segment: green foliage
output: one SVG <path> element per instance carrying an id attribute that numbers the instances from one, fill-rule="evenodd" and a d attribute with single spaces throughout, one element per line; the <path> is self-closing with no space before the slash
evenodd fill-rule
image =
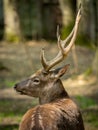
<path id="1" fill-rule="evenodd" d="M 17 100 L 11 99 L 2 99 L 4 100 L 0 100 L 0 121 L 1 125 L 0 126 L 0 130 L 18 130 L 19 125 L 18 127 L 18 125 L 20 122 L 22 118 L 22 117 L 26 111 L 30 108 L 31 108 L 37 104 L 37 100 L 33 100 L 33 102 L 30 101 L 30 103 L 28 99 L 27 101 L 25 100 L 21 100 L 21 99 L 19 100 L 15 99 Z M 13 124 L 8 124 L 7 119 L 9 122 L 9 120 L 13 121 L 11 123 Z M 3 125 L 3 122 L 6 122 L 7 124 L 8 125 Z M 20 108 L 22 109 L 19 109 Z"/>
<path id="2" fill-rule="evenodd" d="M 18 130 L 18 127 L 20 127 L 16 124 L 12 125 L 0 125 L 0 130 Z"/>
<path id="3" fill-rule="evenodd" d="M 97 128 L 98 126 L 98 115 L 97 117 L 98 113 L 98 110 L 96 108 L 97 104 L 93 99 L 88 97 L 82 96 L 77 95 L 76 98 L 77 102 L 78 102 L 81 109 L 82 109 L 83 113 L 82 115 L 83 115 L 84 122 L 88 122 L 88 123 L 92 124 L 92 126 Z"/>
<path id="4" fill-rule="evenodd" d="M 81 96 L 77 95 L 76 98 L 79 104 L 81 109 L 87 109 L 88 108 L 96 105 L 95 101 L 93 99 L 83 96 Z"/>
<path id="5" fill-rule="evenodd" d="M 91 48 L 92 48 L 93 43 L 92 45 L 91 42 L 89 38 L 85 35 L 81 34 L 79 34 L 78 36 L 77 34 L 76 44 L 78 45 L 85 46 Z M 67 27 L 63 27 L 61 31 L 61 38 L 64 39 L 69 35 L 72 30 L 73 26 L 73 23 L 70 23 Z"/>
<path id="6" fill-rule="evenodd" d="M 29 102 L 25 100 L 20 100 L 20 102 L 16 99 L 17 100 L 12 99 L 8 100 L 9 99 L 3 99 L 1 100 L 0 101 L 0 115 L 2 115 L 2 117 L 6 116 L 4 117 L 11 116 L 15 116 L 20 115 L 20 116 L 24 114 L 27 109 L 30 108 L 35 107 L 33 106 L 37 105 L 37 101 L 35 98 L 32 103 L 31 101 Z M 21 108 L 23 109 L 18 109 Z"/>
<path id="7" fill-rule="evenodd" d="M 0 89 L 8 87 L 6 88 L 10 88 L 14 86 L 16 82 L 15 80 L 7 79 L 6 80 L 1 78 L 0 81 Z"/>
<path id="8" fill-rule="evenodd" d="M 9 33 L 5 35 L 5 37 L 6 41 L 11 42 L 19 42 L 20 38 L 20 37 L 14 34 Z"/>
<path id="9" fill-rule="evenodd" d="M 92 73 L 92 68 L 90 66 L 84 73 L 84 75 L 85 77 L 90 76 L 93 72 Z"/>
<path id="10" fill-rule="evenodd" d="M 98 113 L 98 112 L 90 110 L 91 111 L 85 112 L 83 116 L 84 116 L 84 121 L 90 123 L 97 128 L 98 128 L 98 115 L 97 117 Z"/>
<path id="11" fill-rule="evenodd" d="M 85 46 L 86 47 L 90 47 L 91 49 L 92 45 L 89 38 L 85 35 L 81 34 L 80 36 L 80 33 L 77 37 L 76 42 L 77 45 Z"/>
<path id="12" fill-rule="evenodd" d="M 68 36 L 71 31 L 73 27 L 73 23 L 71 23 L 66 27 L 64 26 L 61 31 L 61 38 L 64 39 Z"/>
<path id="13" fill-rule="evenodd" d="M 5 84 L 7 87 L 11 87 L 15 85 L 16 82 L 15 81 L 5 80 Z"/>

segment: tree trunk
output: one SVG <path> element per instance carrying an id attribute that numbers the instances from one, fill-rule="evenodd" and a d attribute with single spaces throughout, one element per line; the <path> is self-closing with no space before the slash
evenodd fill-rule
<path id="1" fill-rule="evenodd" d="M 82 17 L 81 21 L 82 20 L 81 22 L 82 28 L 80 28 L 84 36 L 89 39 L 89 42 L 96 46 L 96 50 L 93 62 L 92 63 L 92 69 L 94 74 L 97 75 L 98 78 L 98 1 L 96 0 L 82 0 Z M 80 2 L 80 0 L 77 0 L 77 6 L 79 6 Z"/>
<path id="2" fill-rule="evenodd" d="M 84 37 L 85 35 L 85 37 L 88 41 L 94 45 L 95 44 L 96 46 L 97 42 L 96 42 L 98 38 L 98 1 L 96 0 L 84 0 L 80 1 L 82 0 L 77 0 L 77 6 L 79 6 L 79 5 L 82 1 L 82 14 L 81 25 L 82 27 L 80 29 L 81 35 L 82 33 Z"/>
<path id="3" fill-rule="evenodd" d="M 63 26 L 61 28 L 61 38 L 64 39 L 65 39 L 65 36 L 66 38 L 71 31 L 74 25 L 74 22 L 76 14 L 76 0 L 72 1 L 74 0 L 59 0 L 60 7 L 62 12 L 62 19 L 63 23 L 62 21 L 63 25 L 62 23 Z"/>
<path id="4" fill-rule="evenodd" d="M 67 0 L 66 1 L 64 0 L 59 0 L 60 6 L 62 11 L 63 19 L 63 24 L 64 26 L 68 26 L 69 24 L 73 22 L 76 11 L 76 1 L 74 0 L 74 3 L 73 0 L 69 0 L 71 1 Z"/>
<path id="5" fill-rule="evenodd" d="M 27 0 L 29 1 L 25 0 L 20 0 L 18 1 L 16 0 L 17 2 L 16 1 L 17 5 L 17 10 L 20 22 L 21 30 L 22 33 L 25 38 L 30 39 L 39 39 L 42 35 L 42 27 L 41 12 L 42 0 L 38 1 L 40 0 L 33 1 L 35 0 Z"/>
<path id="6" fill-rule="evenodd" d="M 13 41 L 18 41 L 19 39 L 19 20 L 18 15 L 16 9 L 16 1 L 14 0 L 5 0 L 3 1 L 4 3 L 4 19 L 5 27 L 4 38 L 8 41 L 15 42 Z"/>
<path id="7" fill-rule="evenodd" d="M 95 37 L 94 37 L 95 39 L 94 42 L 95 40 L 94 44 L 95 42 L 96 50 L 93 62 L 92 66 L 93 70 L 93 71 L 97 76 L 98 78 L 98 0 L 93 0 L 94 12 L 94 14 L 93 14 L 95 17 L 94 16 L 95 20 Z"/>

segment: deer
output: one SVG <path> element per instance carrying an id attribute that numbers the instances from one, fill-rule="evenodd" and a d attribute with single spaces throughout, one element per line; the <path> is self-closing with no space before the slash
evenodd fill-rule
<path id="1" fill-rule="evenodd" d="M 25 113 L 19 126 L 19 130 L 85 130 L 84 125 L 82 117 L 80 110 L 76 104 L 71 98 L 66 91 L 60 78 L 66 73 L 69 67 L 69 64 L 67 64 L 62 67 L 61 67 L 54 69 L 53 67 L 63 61 L 70 51 L 75 42 L 78 30 L 79 24 L 81 17 L 81 9 L 80 7 L 77 13 L 75 23 L 73 28 L 71 32 L 66 39 L 62 40 L 61 40 L 59 31 L 59 27 L 57 27 L 57 40 L 59 51 L 55 58 L 49 61 L 46 60 L 45 55 L 44 49 L 42 49 L 40 59 L 41 59 L 42 66 L 43 67 L 29 77 L 27 79 L 15 84 L 14 89 L 21 94 L 26 95 L 37 98 L 39 98 L 39 103 L 36 107 L 31 108 Z"/>

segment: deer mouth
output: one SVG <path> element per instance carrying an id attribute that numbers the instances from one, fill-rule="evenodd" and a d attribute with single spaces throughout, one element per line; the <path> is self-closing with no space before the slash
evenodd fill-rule
<path id="1" fill-rule="evenodd" d="M 22 91 L 17 91 L 20 95 L 24 95 L 26 94 Z"/>
<path id="2" fill-rule="evenodd" d="M 15 91 L 21 95 L 26 95 L 26 91 L 24 90 L 17 90 Z"/>

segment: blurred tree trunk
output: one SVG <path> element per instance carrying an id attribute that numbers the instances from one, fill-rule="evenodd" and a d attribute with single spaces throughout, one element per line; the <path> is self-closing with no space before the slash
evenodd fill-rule
<path id="1" fill-rule="evenodd" d="M 42 35 L 42 17 L 41 10 L 43 1 L 42 0 L 38 1 L 40 0 L 33 1 L 35 0 L 27 0 L 29 1 L 25 0 L 20 0 L 18 1 L 16 0 L 17 2 L 16 1 L 17 5 L 17 11 L 19 18 L 20 22 L 21 30 L 22 33 L 24 38 L 31 39 L 40 39 L 40 38 Z"/>
<path id="2" fill-rule="evenodd" d="M 95 16 L 95 42 L 96 50 L 95 55 L 92 66 L 93 70 L 93 71 L 97 76 L 98 78 L 98 0 L 97 1 L 93 0 L 94 12 L 93 16 L 94 14 Z"/>
<path id="3" fill-rule="evenodd" d="M 81 2 L 82 4 L 82 17 L 81 22 L 82 28 L 80 28 L 81 35 L 82 33 L 88 41 L 94 45 L 98 44 L 97 43 L 98 35 L 98 1 L 96 0 L 77 0 L 77 8 Z"/>
<path id="4" fill-rule="evenodd" d="M 92 34 L 90 33 L 93 33 L 93 25 L 91 28 L 91 24 L 92 26 L 94 21 L 92 21 L 92 17 L 91 12 L 92 14 L 91 9 L 90 5 L 91 6 L 92 6 L 91 3 L 92 0 L 91 1 L 89 0 L 84 0 L 80 1 L 82 0 L 77 0 L 77 8 L 79 5 L 81 1 L 82 3 L 81 2 L 82 6 L 82 17 L 81 22 L 82 28 L 80 28 L 81 35 L 82 33 L 87 39 L 91 39 Z M 92 32 L 91 30 L 92 27 Z"/>
<path id="5" fill-rule="evenodd" d="M 19 39 L 19 19 L 16 9 L 16 0 L 4 0 L 3 3 L 4 1 L 3 5 L 4 3 L 4 21 L 5 27 L 4 38 L 9 41 L 13 42 L 14 41 L 18 41 Z"/>
<path id="6" fill-rule="evenodd" d="M 67 26 L 74 21 L 74 19 L 76 11 L 76 0 L 72 1 L 74 0 L 59 0 L 60 6 L 62 11 L 63 19 L 63 25 L 66 26 Z"/>
<path id="7" fill-rule="evenodd" d="M 82 17 L 81 22 L 82 28 L 80 28 L 80 30 L 83 34 L 89 41 L 92 45 L 93 46 L 97 47 L 96 48 L 96 50 L 94 58 L 92 65 L 92 69 L 95 75 L 96 74 L 98 77 L 98 0 L 84 0 L 80 1 L 82 0 L 77 0 L 77 5 L 78 7 L 81 1 L 82 3 L 82 10 L 83 8 L 82 13 Z"/>
<path id="8" fill-rule="evenodd" d="M 56 32 L 57 26 L 58 24 L 61 28 L 62 26 L 62 12 L 60 7 L 59 0 L 52 0 L 54 1 L 50 0 L 43 0 L 42 5 L 42 12 L 41 10 L 42 18 L 42 27 L 43 31 L 42 29 L 43 33 L 43 38 L 50 39 L 56 39 Z"/>

